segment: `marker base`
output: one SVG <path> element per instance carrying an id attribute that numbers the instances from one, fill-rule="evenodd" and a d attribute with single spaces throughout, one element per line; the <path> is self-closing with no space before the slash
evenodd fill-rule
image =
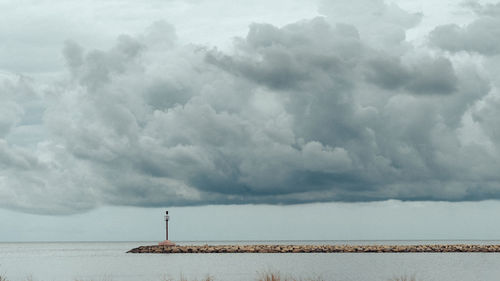
<path id="1" fill-rule="evenodd" d="M 164 240 L 166 241 L 159 242 L 158 245 L 163 246 L 175 246 L 176 244 L 169 240 Z"/>

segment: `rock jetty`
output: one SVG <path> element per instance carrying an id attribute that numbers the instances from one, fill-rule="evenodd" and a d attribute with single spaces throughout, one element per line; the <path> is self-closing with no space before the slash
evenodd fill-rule
<path id="1" fill-rule="evenodd" d="M 477 245 L 455 244 L 440 244 L 438 245 L 220 245 L 212 246 L 208 245 L 194 246 L 164 246 L 160 245 L 148 246 L 141 246 L 128 251 L 128 253 L 158 253 L 162 254 L 183 253 L 437 253 L 460 252 L 479 252 L 483 253 L 496 252 L 500 252 L 500 245 Z"/>

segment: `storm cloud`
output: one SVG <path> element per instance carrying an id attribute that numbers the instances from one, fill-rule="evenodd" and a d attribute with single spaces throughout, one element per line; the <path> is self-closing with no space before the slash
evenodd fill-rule
<path id="1" fill-rule="evenodd" d="M 449 24 L 436 27 L 430 34 L 430 42 L 437 47 L 453 52 L 458 52 L 462 51 L 473 52 L 488 56 L 500 54 L 500 4 L 488 4 L 482 5 L 476 2 L 468 2 L 464 5 L 468 7 L 478 15 L 478 18 L 473 21 L 469 24 L 465 26 L 460 26 L 456 24 Z"/>
<path id="2" fill-rule="evenodd" d="M 140 34 L 119 35 L 111 48 L 101 49 L 85 46 L 70 37 L 60 48 L 67 70 L 53 82 L 43 83 L 5 71 L 0 74 L 0 205 L 5 208 L 49 214 L 65 214 L 85 211 L 100 205 L 155 206 L 174 206 L 220 204 L 288 204 L 337 201 L 352 202 L 394 199 L 462 201 L 500 198 L 499 154 L 500 136 L 496 123 L 500 115 L 496 69 L 477 57 L 498 54 L 494 42 L 496 15 L 484 12 L 483 6 L 471 5 L 477 15 L 477 20 L 465 27 L 450 25 L 436 27 L 429 35 L 429 45 L 417 46 L 406 40 L 406 31 L 418 25 L 423 15 L 407 12 L 394 4 L 360 1 L 325 1 L 320 9 L 323 16 L 301 20 L 281 26 L 264 23 L 251 23 L 246 36 L 235 38 L 233 46 L 227 50 L 205 45 L 180 43 L 174 26 L 164 21 L 156 22 Z"/>

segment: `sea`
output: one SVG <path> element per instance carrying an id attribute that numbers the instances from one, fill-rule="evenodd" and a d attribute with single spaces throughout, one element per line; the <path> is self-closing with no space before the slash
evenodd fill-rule
<path id="1" fill-rule="evenodd" d="M 477 281 L 500 280 L 500 253 L 312 253 L 274 254 L 262 253 L 180 254 L 135 254 L 125 253 L 130 249 L 144 245 L 153 245 L 157 242 L 139 241 L 141 242 L 64 242 L 0 243 L 0 280 L 17 281 L 155 281 L 204 281 L 208 279 L 216 281 L 256 281 L 269 273 L 280 274 L 281 280 L 312 281 L 320 280 L 359 281 L 417 280 L 428 281 Z M 305 244 L 360 245 L 383 244 L 398 245 L 413 244 L 499 244 L 500 241 L 450 241 L 190 241 L 176 242 L 180 245 L 281 244 Z"/>

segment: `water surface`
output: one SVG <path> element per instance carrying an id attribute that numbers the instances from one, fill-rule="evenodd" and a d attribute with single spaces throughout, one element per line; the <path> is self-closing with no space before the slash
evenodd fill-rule
<path id="1" fill-rule="evenodd" d="M 168 279 L 180 280 L 181 275 L 190 280 L 201 279 L 210 274 L 215 280 L 230 281 L 240 280 L 245 281 L 256 280 L 261 273 L 270 271 L 305 279 L 319 277 L 325 280 L 353 280 L 363 281 L 384 280 L 403 275 L 410 276 L 415 275 L 419 280 L 438 281 L 476 281 L 499 280 L 500 272 L 500 253 L 311 253 L 289 254 L 255 254 L 251 253 L 235 254 L 126 254 L 127 250 L 143 245 L 152 245 L 156 242 L 58 242 L 56 243 L 0 243 L 0 274 L 5 276 L 11 281 L 33 280 L 58 281 L 88 280 L 101 281 L 123 280 L 130 281 L 160 281 Z M 500 241 L 190 241 L 177 244 L 215 245 L 228 244 L 332 244 L 336 245 L 353 244 L 454 244 L 459 243 L 482 244 L 499 244 Z"/>

